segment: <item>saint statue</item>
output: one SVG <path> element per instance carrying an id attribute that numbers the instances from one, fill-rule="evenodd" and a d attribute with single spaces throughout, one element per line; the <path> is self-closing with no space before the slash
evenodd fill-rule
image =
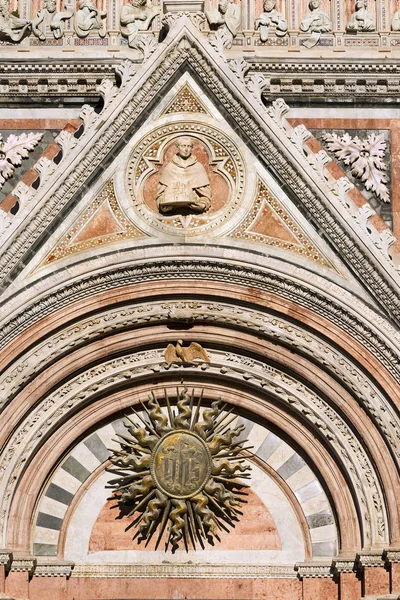
<path id="1" fill-rule="evenodd" d="M 160 7 L 154 7 L 147 5 L 146 0 L 130 0 L 129 3 L 122 6 L 120 15 L 121 31 L 122 35 L 128 38 L 128 45 L 131 47 L 135 47 L 135 41 L 140 31 L 147 31 L 152 21 L 156 15 L 160 13 Z"/>
<path id="2" fill-rule="evenodd" d="M 261 42 L 265 43 L 267 41 L 270 27 L 275 29 L 276 36 L 282 37 L 287 34 L 288 27 L 287 23 L 283 16 L 276 8 L 276 0 L 264 0 L 263 7 L 264 11 L 255 22 L 255 30 L 259 29 Z"/>
<path id="3" fill-rule="evenodd" d="M 52 33 L 55 39 L 60 39 L 63 35 L 65 28 L 65 21 L 69 19 L 73 16 L 73 10 L 67 10 L 64 12 L 57 12 L 56 0 L 44 0 L 44 4 L 43 8 L 39 9 L 32 22 L 32 31 L 34 35 L 43 41 L 46 39 L 46 35 L 50 32 Z"/>
<path id="4" fill-rule="evenodd" d="M 184 136 L 177 139 L 175 143 L 178 151 L 164 169 L 160 178 L 156 194 L 156 200 L 158 208 L 161 213 L 166 213 L 182 209 L 186 211 L 191 210 L 201 213 L 209 210 L 211 203 L 211 190 L 209 178 L 204 167 L 196 158 L 192 153 L 193 147 L 193 142 L 191 138 Z"/>
<path id="5" fill-rule="evenodd" d="M 214 9 L 207 11 L 206 16 L 209 23 L 212 28 L 217 29 L 221 33 L 224 43 L 223 42 L 224 47 L 229 48 L 232 46 L 233 39 L 237 34 L 239 30 L 241 21 L 241 14 L 240 7 L 231 0 L 220 0 L 217 9 Z"/>
<path id="6" fill-rule="evenodd" d="M 78 36 L 82 38 L 87 37 L 91 31 L 98 31 L 98 33 L 102 38 L 107 34 L 103 26 L 103 20 L 106 16 L 106 12 L 98 10 L 92 0 L 79 0 L 79 8 L 75 16 L 75 30 Z"/>
<path id="7" fill-rule="evenodd" d="M 10 4 L 9 0 L 0 0 L 0 39 L 10 40 L 14 42 L 18 42 L 21 41 L 25 34 L 28 34 L 31 27 L 31 21 L 19 18 L 10 13 Z"/>
<path id="8" fill-rule="evenodd" d="M 350 33 L 353 32 L 368 32 L 375 31 L 376 28 L 373 16 L 371 14 L 367 9 L 368 5 L 368 0 L 356 0 L 356 11 L 352 14 L 348 23 L 346 27 L 346 31 Z"/>
<path id="9" fill-rule="evenodd" d="M 301 31 L 312 33 L 312 37 L 304 42 L 304 47 L 311 48 L 317 44 L 322 33 L 326 33 L 332 30 L 332 23 L 328 15 L 320 9 L 320 0 L 310 0 L 309 7 L 310 12 L 304 18 L 300 25 Z"/>

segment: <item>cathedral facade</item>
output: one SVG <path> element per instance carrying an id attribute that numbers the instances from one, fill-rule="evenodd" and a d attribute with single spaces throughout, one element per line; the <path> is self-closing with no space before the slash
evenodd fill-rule
<path id="1" fill-rule="evenodd" d="M 400 7 L 395 0 L 81 0 L 0 0 L 0 411 L 0 598 L 13 600 L 385 600 L 400 598 L 400 242 Z"/>

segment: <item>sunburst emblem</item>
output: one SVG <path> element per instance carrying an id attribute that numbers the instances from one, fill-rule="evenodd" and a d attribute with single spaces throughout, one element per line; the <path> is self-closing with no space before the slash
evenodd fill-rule
<path id="1" fill-rule="evenodd" d="M 124 424 L 129 435 L 118 434 L 121 449 L 112 453 L 110 471 L 119 476 L 109 483 L 114 490 L 112 498 L 116 500 L 121 513 L 134 518 L 125 530 L 135 527 L 136 531 L 133 538 L 148 542 L 157 532 L 156 550 L 164 537 L 166 550 L 170 547 L 174 552 L 182 542 L 186 549 L 190 546 L 195 550 L 198 543 L 203 549 L 205 541 L 214 543 L 214 538 L 219 541 L 219 533 L 223 530 L 228 531 L 242 513 L 240 509 L 247 493 L 242 489 L 250 486 L 237 479 L 248 479 L 251 468 L 240 455 L 242 451 L 251 449 L 243 446 L 247 440 L 235 441 L 244 429 L 244 425 L 231 429 L 230 425 L 237 417 L 231 414 L 232 410 L 227 411 L 221 400 L 212 402 L 211 407 L 200 410 L 203 391 L 195 401 L 195 390 L 190 395 L 186 387 L 177 392 L 177 404 L 174 410 L 165 389 L 166 415 L 162 410 L 154 392 L 149 396 L 148 407 L 143 404 L 144 416 L 133 410 L 133 418 L 127 416 Z"/>

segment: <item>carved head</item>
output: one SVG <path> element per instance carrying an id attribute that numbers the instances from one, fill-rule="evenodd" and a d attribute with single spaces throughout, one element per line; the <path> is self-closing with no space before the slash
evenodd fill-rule
<path id="1" fill-rule="evenodd" d="M 49 13 L 53 13 L 56 12 L 57 6 L 56 4 L 56 0 L 44 0 L 44 7 Z"/>
<path id="2" fill-rule="evenodd" d="M 225 14 L 229 5 L 229 0 L 220 0 L 219 4 L 218 5 L 219 12 L 222 14 Z"/>
<path id="3" fill-rule="evenodd" d="M 189 137 L 185 136 L 181 136 L 183 137 L 179 137 L 176 141 L 175 144 L 178 149 L 178 154 L 181 158 L 185 159 L 189 158 L 192 152 L 193 146 L 193 140 Z"/>
<path id="4" fill-rule="evenodd" d="M 320 8 L 320 0 L 310 0 L 309 5 L 309 9 L 312 11 Z"/>
<path id="5" fill-rule="evenodd" d="M 130 0 L 130 4 L 134 7 L 136 8 L 146 6 L 146 0 Z"/>
<path id="6" fill-rule="evenodd" d="M 270 12 L 275 9 L 276 4 L 276 0 L 264 0 L 263 6 L 265 12 Z"/>
<path id="7" fill-rule="evenodd" d="M 366 0 L 356 0 L 356 10 L 361 10 L 359 9 L 367 8 L 368 5 L 368 1 Z"/>

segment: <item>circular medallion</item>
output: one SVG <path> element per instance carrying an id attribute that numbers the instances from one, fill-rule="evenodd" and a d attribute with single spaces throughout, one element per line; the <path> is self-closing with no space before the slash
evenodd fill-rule
<path id="1" fill-rule="evenodd" d="M 168 496 L 174 498 L 189 498 L 199 493 L 211 476 L 211 455 L 206 445 L 200 437 L 194 433 L 184 430 L 178 430 L 166 434 L 158 443 L 153 452 L 151 464 L 151 475 L 157 487 Z"/>

